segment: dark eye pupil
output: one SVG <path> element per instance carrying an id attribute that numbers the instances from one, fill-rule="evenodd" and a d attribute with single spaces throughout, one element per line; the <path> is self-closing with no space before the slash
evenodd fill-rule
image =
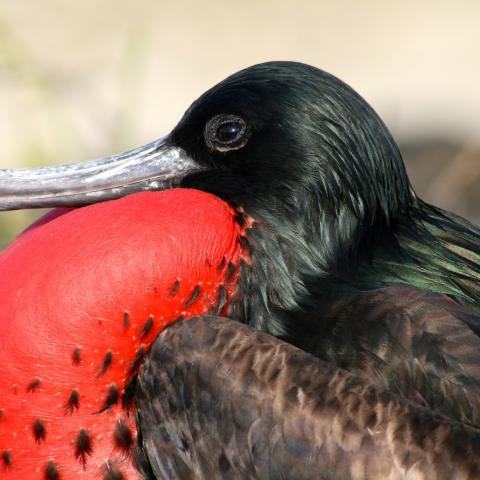
<path id="1" fill-rule="evenodd" d="M 240 122 L 234 121 L 229 121 L 231 122 L 226 122 L 220 125 L 217 130 L 216 136 L 219 141 L 223 143 L 229 143 L 235 141 L 242 133 L 243 127 Z"/>
<path id="2" fill-rule="evenodd" d="M 250 136 L 250 132 L 246 123 L 242 118 L 237 115 L 221 113 L 212 117 L 205 125 L 204 130 L 204 138 L 207 146 L 211 151 L 226 152 L 239 149 L 245 146 Z"/>

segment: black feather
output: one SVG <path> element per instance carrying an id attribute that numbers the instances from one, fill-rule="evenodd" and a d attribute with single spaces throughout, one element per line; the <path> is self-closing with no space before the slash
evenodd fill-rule
<path id="1" fill-rule="evenodd" d="M 123 319 L 123 323 L 125 331 L 128 328 L 130 320 L 130 316 L 129 312 L 124 312 Z"/>
<path id="2" fill-rule="evenodd" d="M 93 444 L 92 440 L 91 435 L 86 429 L 81 429 L 77 434 L 75 440 L 75 446 L 74 455 L 76 459 L 80 462 L 84 469 L 86 469 L 87 459 L 92 454 L 93 450 Z"/>
<path id="3" fill-rule="evenodd" d="M 172 286 L 170 292 L 170 296 L 174 297 L 177 293 L 180 285 L 180 282 L 177 278 Z"/>
<path id="4" fill-rule="evenodd" d="M 128 379 L 137 374 L 139 366 L 140 366 L 145 356 L 145 348 L 142 346 L 136 351 L 134 359 L 131 362 L 129 366 L 128 374 L 127 375 L 127 379 Z"/>
<path id="5" fill-rule="evenodd" d="M 153 326 L 154 320 L 154 318 L 151 314 L 143 325 L 140 334 L 140 336 L 142 339 L 146 337 L 150 332 Z"/>
<path id="6" fill-rule="evenodd" d="M 29 383 L 26 388 L 27 392 L 33 392 L 37 390 L 40 386 L 41 384 L 41 380 L 39 379 L 35 379 Z"/>
<path id="7" fill-rule="evenodd" d="M 58 480 L 60 479 L 60 475 L 57 464 L 51 460 L 50 460 L 45 464 L 44 473 L 44 480 Z"/>
<path id="8" fill-rule="evenodd" d="M 43 441 L 45 441 L 47 432 L 46 429 L 44 422 L 40 419 L 36 418 L 38 419 L 35 419 L 32 425 L 32 429 L 36 443 L 40 443 Z"/>
<path id="9" fill-rule="evenodd" d="M 114 442 L 116 447 L 120 450 L 129 455 L 134 440 L 133 435 L 131 431 L 122 418 L 119 418 L 116 423 L 114 431 Z"/>
<path id="10" fill-rule="evenodd" d="M 236 213 L 234 217 L 234 221 L 238 223 L 240 227 L 244 227 L 246 223 L 246 216 L 244 212 L 237 209 Z"/>
<path id="11" fill-rule="evenodd" d="M 10 467 L 12 464 L 12 456 L 10 452 L 11 451 L 5 450 L 3 452 L 2 450 L 1 458 L 3 466 L 4 467 Z"/>
<path id="12" fill-rule="evenodd" d="M 79 397 L 78 390 L 74 389 L 73 389 L 70 394 L 65 404 L 65 414 L 72 414 L 74 410 L 78 410 L 79 408 Z"/>
<path id="13" fill-rule="evenodd" d="M 126 384 L 122 397 L 122 407 L 126 410 L 130 410 L 132 407 L 134 402 L 136 385 L 137 379 L 137 374 L 136 374 L 129 378 Z"/>
<path id="14" fill-rule="evenodd" d="M 72 355 L 72 363 L 75 365 L 79 365 L 81 361 L 81 348 L 82 347 L 78 346 L 73 350 Z"/>
<path id="15" fill-rule="evenodd" d="M 105 354 L 101 364 L 97 373 L 97 377 L 101 376 L 102 375 L 107 371 L 111 364 L 113 359 L 113 354 L 111 350 L 108 350 Z"/>
<path id="16" fill-rule="evenodd" d="M 116 404 L 117 404 L 120 398 L 120 393 L 117 386 L 115 384 L 111 384 L 113 385 L 108 386 L 106 395 L 102 406 L 98 411 L 94 412 L 95 413 L 101 413 L 109 409 Z"/>
<path id="17" fill-rule="evenodd" d="M 184 300 L 184 307 L 188 307 L 192 305 L 198 298 L 201 291 L 201 289 L 200 285 L 196 285 L 192 291 L 189 297 Z"/>

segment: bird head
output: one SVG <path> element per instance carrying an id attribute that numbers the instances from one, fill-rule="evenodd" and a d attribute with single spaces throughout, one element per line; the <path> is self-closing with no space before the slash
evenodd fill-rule
<path id="1" fill-rule="evenodd" d="M 369 105 L 351 88 L 330 74 L 305 64 L 290 62 L 270 62 L 251 67 L 234 74 L 209 90 L 194 102 L 168 138 L 173 145 L 181 146 L 190 158 L 205 168 L 183 179 L 182 184 L 207 190 L 229 201 L 235 201 L 253 211 L 262 209 L 287 213 L 290 209 L 295 210 L 316 198 L 325 210 L 338 213 L 346 206 L 358 216 L 371 222 L 375 216 L 382 216 L 388 220 L 409 201 L 410 195 L 403 162 L 396 145 L 384 124 Z"/>
<path id="2" fill-rule="evenodd" d="M 119 197 L 136 191 L 157 190 L 181 186 L 203 190 L 245 210 L 249 215 L 285 236 L 296 236 L 319 253 L 317 261 L 327 271 L 340 270 L 353 261 L 360 244 L 368 244 L 369 236 L 379 232 L 409 206 L 412 194 L 401 156 L 387 128 L 366 101 L 339 79 L 321 70 L 301 63 L 276 61 L 252 66 L 234 74 L 209 90 L 191 105 L 177 126 L 166 137 L 134 150 L 84 163 L 29 170 L 0 170 L 0 209 L 60 206 L 78 206 Z"/>
<path id="3" fill-rule="evenodd" d="M 202 95 L 188 110 L 168 138 L 168 142 L 181 148 L 201 168 L 181 179 L 181 185 L 208 191 L 235 205 L 240 205 L 249 215 L 286 240 L 297 240 L 289 248 L 300 250 L 325 272 L 338 273 L 348 271 L 355 265 L 359 247 L 369 246 L 397 217 L 408 208 L 412 195 L 402 158 L 392 137 L 383 122 L 365 100 L 346 84 L 326 72 L 304 64 L 292 62 L 270 62 L 251 67 L 234 74 Z"/>

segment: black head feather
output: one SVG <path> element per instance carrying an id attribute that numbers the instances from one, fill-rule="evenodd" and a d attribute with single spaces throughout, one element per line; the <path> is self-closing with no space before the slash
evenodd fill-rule
<path id="1" fill-rule="evenodd" d="M 270 62 L 248 68 L 231 76 L 207 92 L 194 102 L 172 134 L 172 141 L 180 145 L 201 164 L 209 166 L 207 171 L 187 177 L 182 184 L 206 190 L 243 207 L 251 215 L 268 223 L 291 223 L 303 220 L 305 233 L 321 243 L 326 263 L 334 262 L 373 231 L 370 226 L 374 223 L 388 224 L 409 206 L 412 195 L 401 156 L 387 128 L 373 110 L 355 91 L 332 75 L 310 66 L 292 62 Z M 209 120 L 220 114 L 236 115 L 245 121 L 248 131 L 248 139 L 242 148 L 217 151 L 209 147 L 204 134 Z"/>

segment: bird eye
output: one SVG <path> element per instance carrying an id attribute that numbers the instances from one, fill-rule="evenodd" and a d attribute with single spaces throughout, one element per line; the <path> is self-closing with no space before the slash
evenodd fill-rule
<path id="1" fill-rule="evenodd" d="M 235 150 L 243 147 L 246 143 L 248 139 L 248 132 L 247 125 L 241 117 L 229 114 L 219 114 L 210 119 L 206 124 L 204 133 L 207 146 L 211 149 L 219 151 L 224 151 Z"/>

